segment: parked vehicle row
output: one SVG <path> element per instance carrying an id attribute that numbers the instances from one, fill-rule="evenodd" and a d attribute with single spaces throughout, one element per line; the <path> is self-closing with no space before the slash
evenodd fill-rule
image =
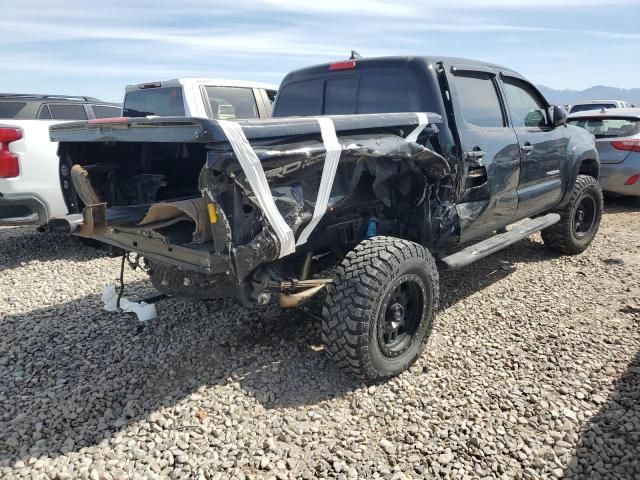
<path id="1" fill-rule="evenodd" d="M 208 299 L 234 297 L 247 307 L 258 307 L 277 297 L 282 308 L 294 307 L 325 291 L 322 331 L 325 349 L 339 366 L 366 380 L 384 379 L 402 372 L 418 358 L 430 333 L 439 297 L 438 268 L 459 269 L 539 231 L 545 244 L 568 255 L 583 252 L 595 238 L 603 211 L 602 189 L 626 195 L 640 195 L 640 109 L 625 108 L 622 102 L 592 101 L 574 105 L 570 117 L 562 107 L 551 105 L 533 84 L 512 69 L 476 60 L 442 57 L 353 58 L 287 73 L 280 87 L 261 83 L 195 78 L 181 78 L 126 86 L 122 107 L 87 97 L 0 96 L 0 123 L 0 224 L 32 224 L 58 232 L 94 239 L 136 254 L 157 290 L 168 295 Z"/>
<path id="2" fill-rule="evenodd" d="M 231 119 L 236 118 L 268 118 L 271 114 L 271 106 L 277 87 L 263 83 L 209 79 L 182 78 L 160 82 L 152 82 L 126 86 L 124 106 L 101 101 L 95 98 L 46 95 L 0 94 L 0 225 L 33 225 L 44 227 L 51 218 L 61 217 L 76 211 L 76 202 L 70 193 L 69 170 L 60 166 L 57 154 L 57 143 L 49 140 L 49 126 L 66 121 L 120 117 L 124 114 L 131 117 L 176 115 Z"/>

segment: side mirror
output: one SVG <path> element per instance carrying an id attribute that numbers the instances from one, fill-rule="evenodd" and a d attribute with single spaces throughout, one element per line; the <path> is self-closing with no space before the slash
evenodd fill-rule
<path id="1" fill-rule="evenodd" d="M 551 113 L 550 117 L 552 118 L 552 125 L 555 127 L 560 126 L 566 123 L 567 117 L 567 112 L 563 107 L 559 106 L 550 106 Z"/>
<path id="2" fill-rule="evenodd" d="M 542 127 L 546 126 L 546 116 L 542 110 L 532 110 L 526 114 L 525 119 L 525 126 L 530 127 Z"/>

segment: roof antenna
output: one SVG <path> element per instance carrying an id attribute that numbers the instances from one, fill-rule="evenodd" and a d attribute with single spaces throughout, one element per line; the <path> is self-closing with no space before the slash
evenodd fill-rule
<path id="1" fill-rule="evenodd" d="M 364 58 L 357 52 L 358 51 L 353 50 L 351 50 L 351 55 L 349 59 L 350 60 L 355 60 Z"/>

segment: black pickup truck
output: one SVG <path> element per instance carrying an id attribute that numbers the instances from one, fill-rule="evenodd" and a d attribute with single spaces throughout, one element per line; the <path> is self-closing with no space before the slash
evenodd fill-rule
<path id="1" fill-rule="evenodd" d="M 602 212 L 602 194 L 598 183 L 599 163 L 593 137 L 585 130 L 565 124 L 566 112 L 548 103 L 533 85 L 511 69 L 476 61 L 441 57 L 391 57 L 349 60 L 293 71 L 283 79 L 274 107 L 274 119 L 229 121 L 198 118 L 159 117 L 110 119 L 52 126 L 51 139 L 60 143 L 61 182 L 69 208 L 78 213 L 50 221 L 50 229 L 90 237 L 124 249 L 148 270 L 155 287 L 168 294 L 207 298 L 236 297 L 247 306 L 265 305 L 276 294 L 282 307 L 294 307 L 325 289 L 322 330 L 326 351 L 342 367 L 367 380 L 383 379 L 403 371 L 419 356 L 430 332 L 439 296 L 438 268 L 459 268 L 541 230 L 544 243 L 569 255 L 584 251 L 596 235 Z"/>

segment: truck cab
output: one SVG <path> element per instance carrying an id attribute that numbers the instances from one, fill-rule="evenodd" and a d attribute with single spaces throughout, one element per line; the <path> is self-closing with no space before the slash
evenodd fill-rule
<path id="1" fill-rule="evenodd" d="M 238 119 L 267 118 L 271 116 L 273 103 L 278 86 L 263 83 L 234 80 L 199 78 L 180 78 L 169 80 L 127 85 L 123 105 L 123 117 L 169 116 L 179 116 L 221 119 Z"/>
<path id="2" fill-rule="evenodd" d="M 532 83 L 513 70 L 486 62 L 459 58 L 430 56 L 426 57 L 390 57 L 354 59 L 306 68 L 289 73 L 283 80 L 274 109 L 274 117 L 292 116 L 406 112 L 433 112 L 442 116 L 443 121 L 433 148 L 448 159 L 457 173 L 456 189 L 452 193 L 460 221 L 459 241 L 467 241 L 519 220 L 541 212 L 557 204 L 571 188 L 579 172 L 587 172 L 597 178 L 598 172 L 597 154 L 591 138 L 573 127 L 565 125 L 566 115 L 561 107 L 552 106 Z"/>

